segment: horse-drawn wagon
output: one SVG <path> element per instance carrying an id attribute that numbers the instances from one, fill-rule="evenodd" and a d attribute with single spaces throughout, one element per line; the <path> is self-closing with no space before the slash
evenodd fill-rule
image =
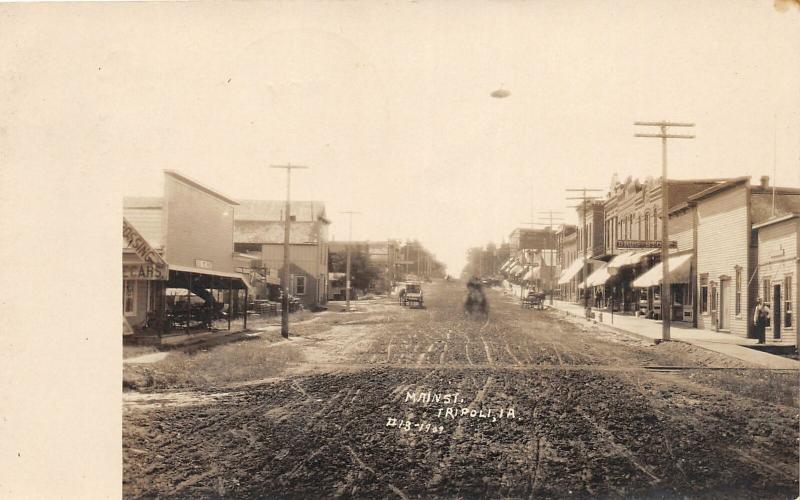
<path id="1" fill-rule="evenodd" d="M 410 307 L 423 307 L 423 294 L 421 284 L 417 282 L 408 282 L 405 287 L 403 298 L 403 305 Z"/>
<path id="2" fill-rule="evenodd" d="M 521 308 L 534 308 L 543 309 L 544 307 L 545 294 L 543 292 L 529 291 L 527 295 L 522 297 L 521 302 Z"/>

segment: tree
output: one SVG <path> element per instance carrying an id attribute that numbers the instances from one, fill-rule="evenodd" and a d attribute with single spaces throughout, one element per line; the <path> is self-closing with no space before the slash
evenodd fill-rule
<path id="1" fill-rule="evenodd" d="M 379 277 L 380 272 L 378 268 L 371 264 L 367 248 L 362 245 L 353 245 L 351 248 L 351 286 L 356 289 L 365 290 L 369 289 L 372 282 Z M 342 273 L 346 273 L 346 258 L 347 254 L 346 249 L 339 251 L 329 251 L 329 272 Z"/>

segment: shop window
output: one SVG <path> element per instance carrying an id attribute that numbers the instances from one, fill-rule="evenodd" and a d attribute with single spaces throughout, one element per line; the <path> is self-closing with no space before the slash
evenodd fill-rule
<path id="1" fill-rule="evenodd" d="M 642 238 L 642 219 L 640 214 L 638 217 L 637 225 L 638 237 L 639 240 L 643 239 Z"/>
<path id="2" fill-rule="evenodd" d="M 306 276 L 295 276 L 295 294 L 299 296 L 305 294 L 306 282 Z"/>
<path id="3" fill-rule="evenodd" d="M 741 305 L 742 279 L 742 275 L 741 268 L 737 266 L 735 274 L 735 314 L 740 316 L 741 312 Z"/>
<path id="4" fill-rule="evenodd" d="M 658 239 L 658 220 L 657 209 L 654 208 L 653 213 L 653 239 L 656 240 Z"/>
<path id="5" fill-rule="evenodd" d="M 123 310 L 125 316 L 136 316 L 136 298 L 137 282 L 132 280 L 124 280 L 123 288 Z"/>
<path id="6" fill-rule="evenodd" d="M 784 304 L 784 324 L 785 328 L 792 328 L 792 276 L 787 276 L 784 280 L 784 293 L 785 297 Z"/>
<path id="7" fill-rule="evenodd" d="M 700 313 L 708 313 L 708 278 L 707 274 L 705 274 L 700 276 Z"/>

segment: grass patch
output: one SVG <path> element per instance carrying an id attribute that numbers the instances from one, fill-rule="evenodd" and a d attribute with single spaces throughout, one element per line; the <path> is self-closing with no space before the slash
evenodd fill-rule
<path id="1" fill-rule="evenodd" d="M 722 389 L 735 394 L 762 401 L 796 408 L 800 407 L 800 379 L 796 372 L 754 369 L 741 369 L 739 370 L 722 370 L 716 371 L 700 370 L 691 372 L 688 377 L 694 382 Z"/>
<path id="2" fill-rule="evenodd" d="M 275 376 L 285 369 L 288 363 L 302 361 L 302 354 L 290 344 L 273 346 L 262 340 L 254 340 L 214 347 L 210 350 L 189 354 L 182 352 L 173 352 L 163 361 L 147 365 L 125 365 L 123 375 L 123 387 L 128 389 L 143 390 L 184 389 L 207 389 L 231 383 L 256 380 Z"/>
<path id="3" fill-rule="evenodd" d="M 153 346 L 145 346 L 127 345 L 123 345 L 123 359 L 126 359 L 154 353 L 159 352 L 157 348 Z"/>

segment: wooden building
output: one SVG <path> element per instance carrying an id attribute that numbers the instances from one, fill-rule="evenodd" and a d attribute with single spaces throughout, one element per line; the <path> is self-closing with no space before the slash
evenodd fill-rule
<path id="1" fill-rule="evenodd" d="M 765 282 L 759 275 L 759 227 L 763 223 L 778 216 L 800 212 L 800 189 L 772 188 L 768 186 L 768 177 L 763 176 L 760 185 L 752 186 L 749 177 L 736 178 L 690 197 L 688 201 L 696 206 L 696 238 L 698 317 L 697 322 L 698 328 L 729 333 L 743 337 L 753 337 L 752 318 L 756 299 L 761 291 L 759 284 L 763 285 L 764 296 L 773 296 L 772 276 Z"/>
<path id="2" fill-rule="evenodd" d="M 289 288 L 291 294 L 301 299 L 306 306 L 312 308 L 326 303 L 328 294 L 328 227 L 330 223 L 326 216 L 324 203 L 317 201 L 295 201 L 291 203 L 290 261 L 291 259 Z M 235 216 L 233 235 L 236 251 L 260 257 L 260 261 L 267 269 L 283 269 L 284 220 L 285 202 L 268 200 L 240 200 Z"/>
<path id="3" fill-rule="evenodd" d="M 797 312 L 800 305 L 800 211 L 785 215 L 773 217 L 752 227 L 757 234 L 758 248 L 757 269 L 758 283 L 758 297 L 768 304 L 772 313 L 766 336 L 768 342 L 798 346 L 797 325 Z"/>
<path id="4" fill-rule="evenodd" d="M 174 171 L 166 170 L 164 174 L 164 197 L 125 197 L 123 201 L 123 314 L 133 331 L 158 324 L 155 330 L 165 331 L 176 325 L 166 323 L 167 312 L 176 317 L 181 294 L 176 292 L 168 298 L 168 290 L 185 290 L 186 301 L 185 326 L 189 330 L 195 312 L 191 307 L 193 295 L 215 315 L 223 310 L 233 312 L 239 305 L 239 289 L 246 293 L 249 289 L 245 276 L 237 271 L 237 261 L 234 254 L 233 239 L 234 212 L 237 202 Z"/>

